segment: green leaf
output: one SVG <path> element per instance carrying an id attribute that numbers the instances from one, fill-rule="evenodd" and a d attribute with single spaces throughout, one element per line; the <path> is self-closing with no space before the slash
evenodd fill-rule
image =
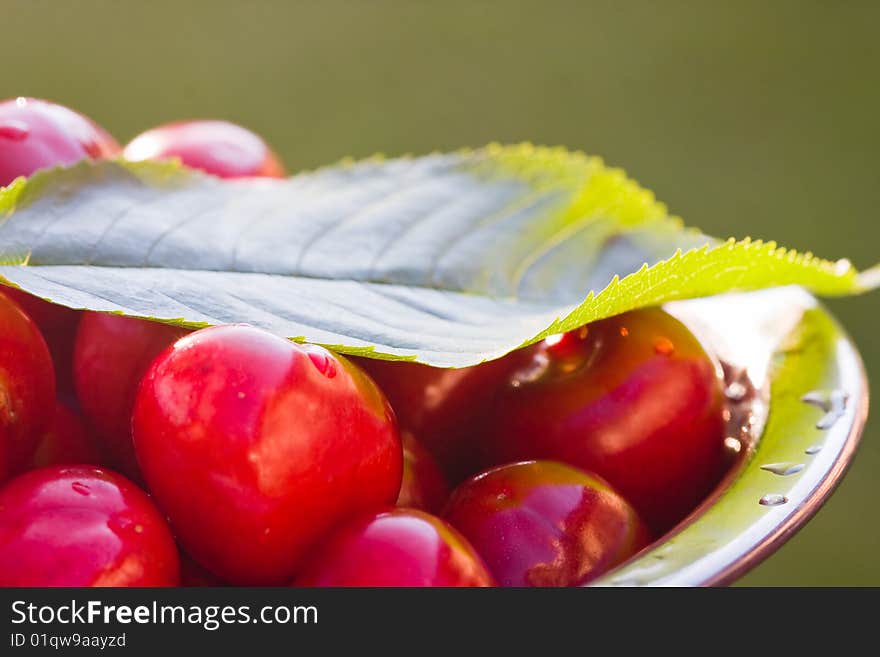
<path id="1" fill-rule="evenodd" d="M 581 153 L 522 145 L 400 159 L 351 162 L 282 180 L 223 181 L 167 164 L 86 163 L 40 173 L 0 191 L 0 280 L 60 304 L 193 326 L 246 321 L 300 341 L 320 343 L 346 353 L 419 361 L 438 366 L 465 366 L 500 356 L 526 343 L 634 308 L 723 292 L 795 284 L 825 295 L 853 294 L 877 286 L 877 269 L 859 275 L 846 261 L 828 262 L 759 242 L 721 242 L 688 228 L 623 173 Z"/>

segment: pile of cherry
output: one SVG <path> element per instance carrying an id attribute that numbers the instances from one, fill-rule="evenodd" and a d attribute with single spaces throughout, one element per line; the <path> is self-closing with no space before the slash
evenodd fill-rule
<path id="1" fill-rule="evenodd" d="M 600 321 L 478 366 L 456 370 L 338 355 L 320 347 L 297 344 L 248 325 L 226 325 L 196 331 L 117 315 L 77 311 L 44 301 L 12 287 L 0 287 L 0 586 L 308 585 L 315 586 L 562 586 L 583 584 L 625 561 L 685 518 L 718 482 L 729 462 L 724 447 L 724 404 L 716 366 L 684 325 L 657 308 L 637 311 Z M 284 176 L 282 164 L 259 136 L 225 121 L 195 121 L 170 124 L 143 133 L 122 149 L 106 132 L 75 111 L 44 101 L 20 98 L 0 103 L 0 187 L 40 169 L 88 158 L 124 157 L 132 160 L 178 157 L 184 164 L 221 177 Z"/>

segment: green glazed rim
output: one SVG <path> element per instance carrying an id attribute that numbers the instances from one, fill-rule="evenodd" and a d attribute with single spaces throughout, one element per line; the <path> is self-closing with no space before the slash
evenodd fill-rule
<path id="1" fill-rule="evenodd" d="M 834 318 L 809 295 L 798 289 L 777 298 L 775 312 L 784 311 L 791 320 L 783 336 L 768 350 L 764 383 L 743 404 L 756 410 L 740 427 L 740 436 L 729 435 L 727 445 L 741 449 L 740 458 L 712 495 L 672 532 L 619 567 L 590 584 L 606 586 L 720 586 L 732 582 L 772 554 L 817 512 L 839 483 L 855 453 L 868 414 L 868 386 L 863 364 L 852 342 Z M 724 369 L 730 398 L 743 397 L 747 390 L 729 378 L 738 369 L 727 364 Z M 779 321 L 771 317 L 763 325 L 779 328 Z M 754 326 L 742 326 L 742 331 L 757 330 Z"/>

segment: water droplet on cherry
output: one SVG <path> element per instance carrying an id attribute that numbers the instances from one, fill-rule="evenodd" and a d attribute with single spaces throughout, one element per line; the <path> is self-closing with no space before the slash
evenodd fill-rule
<path id="1" fill-rule="evenodd" d="M 108 525 L 115 533 L 119 534 L 124 532 L 127 533 L 133 525 L 133 521 L 129 518 L 123 515 L 124 516 L 114 516 L 108 521 Z"/>
<path id="2" fill-rule="evenodd" d="M 308 357 L 317 370 L 322 374 L 328 378 L 333 378 L 336 374 L 336 365 L 334 359 L 327 351 L 320 347 L 309 346 L 306 349 Z"/>
<path id="3" fill-rule="evenodd" d="M 674 344 L 668 338 L 662 337 L 654 339 L 654 352 L 660 355 L 669 356 L 674 352 Z"/>

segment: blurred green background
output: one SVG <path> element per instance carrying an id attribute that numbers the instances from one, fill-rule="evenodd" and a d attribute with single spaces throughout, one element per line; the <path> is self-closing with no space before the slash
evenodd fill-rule
<path id="1" fill-rule="evenodd" d="M 22 95 L 46 97 L 84 111 L 124 141 L 150 126 L 177 118 L 220 117 L 239 122 L 266 136 L 293 172 L 334 161 L 346 155 L 397 154 L 524 140 L 581 149 L 621 166 L 690 223 L 718 236 L 768 238 L 830 258 L 849 257 L 861 268 L 880 260 L 878 214 L 880 203 L 880 2 L 729 2 L 397 1 L 245 2 L 0 0 L 0 98 Z M 871 421 L 854 466 L 828 505 L 785 547 L 742 581 L 754 585 L 880 585 L 880 525 L 876 506 L 880 500 L 880 414 Z M 880 343 L 875 342 L 880 294 L 830 303 L 862 349 L 877 400 L 880 390 Z"/>

